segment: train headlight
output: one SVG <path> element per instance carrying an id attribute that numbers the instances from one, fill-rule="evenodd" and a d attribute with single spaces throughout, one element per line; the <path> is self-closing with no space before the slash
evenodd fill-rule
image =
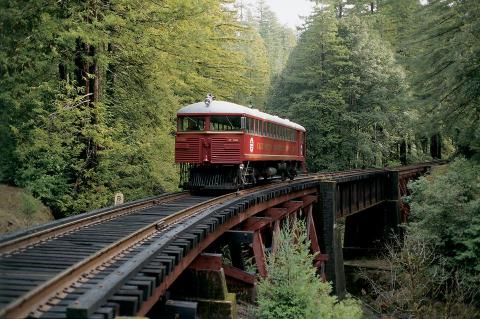
<path id="1" fill-rule="evenodd" d="M 240 170 L 243 170 L 244 168 L 244 164 L 240 164 L 239 166 Z"/>

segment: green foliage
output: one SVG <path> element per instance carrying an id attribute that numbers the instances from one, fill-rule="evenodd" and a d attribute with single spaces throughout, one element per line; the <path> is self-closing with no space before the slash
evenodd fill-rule
<path id="1" fill-rule="evenodd" d="M 412 221 L 408 228 L 410 232 L 433 243 L 436 251 L 445 258 L 448 267 L 452 269 L 460 269 L 466 271 L 472 281 L 479 285 L 480 265 L 480 165 L 464 159 L 457 159 L 444 171 L 435 172 L 431 177 L 424 177 L 409 185 L 412 195 L 407 199 L 411 206 L 412 216 Z"/>
<path id="2" fill-rule="evenodd" d="M 267 52 L 268 61 L 270 68 L 270 76 L 276 76 L 281 72 L 285 66 L 291 51 L 296 43 L 296 39 L 294 30 L 284 26 L 280 23 L 272 10 L 270 9 L 265 0 L 258 0 L 255 22 L 257 26 L 258 33 L 264 41 Z"/>
<path id="3" fill-rule="evenodd" d="M 22 208 L 22 213 L 30 217 L 37 212 L 39 208 L 37 203 L 33 197 L 30 194 L 22 193 L 20 195 L 20 200 Z"/>
<path id="4" fill-rule="evenodd" d="M 52 208 L 57 217 L 80 212 L 110 204 L 116 191 L 124 192 L 127 201 L 177 188 L 178 182 L 177 168 L 174 164 L 173 138 L 169 133 L 175 129 L 175 111 L 184 104 L 203 99 L 206 93 L 213 92 L 218 98 L 242 102 L 249 97 L 265 94 L 267 79 L 263 47 L 253 29 L 238 22 L 234 11 L 230 11 L 232 1 L 210 0 L 188 1 L 184 0 L 150 1 L 129 0 L 69 2 L 0 0 L 0 27 L 0 140 L 4 154 L 0 159 L 0 179 L 26 188 Z"/>
<path id="5" fill-rule="evenodd" d="M 420 13 L 422 17 L 427 17 L 417 27 L 414 39 L 410 41 L 410 45 L 417 51 L 417 55 L 411 60 L 411 69 L 415 70 L 414 76 L 418 97 L 418 106 L 424 116 L 423 126 L 427 127 L 432 131 L 442 132 L 452 137 L 459 151 L 467 157 L 476 156 L 480 148 L 480 112 L 479 108 L 480 94 L 478 89 L 480 82 L 480 42 L 478 38 L 480 27 L 480 2 L 473 0 L 447 2 L 435 0 L 426 5 Z"/>
<path id="6" fill-rule="evenodd" d="M 284 68 L 291 52 L 296 43 L 296 38 L 294 30 L 286 26 L 281 25 L 275 14 L 269 7 L 264 0 L 258 0 L 254 3 L 247 4 L 247 0 L 236 0 L 235 6 L 238 18 L 246 28 L 243 39 L 245 43 L 239 46 L 239 51 L 245 54 L 247 63 L 249 66 L 246 75 L 254 85 L 249 96 L 236 95 L 236 99 L 244 104 L 251 105 L 257 108 L 264 109 L 267 101 L 267 95 L 271 83 L 271 79 L 276 77 Z"/>
<path id="7" fill-rule="evenodd" d="M 476 288 L 469 285 L 461 271 L 453 271 L 446 265 L 445 258 L 437 253 L 432 242 L 411 232 L 407 232 L 402 238 L 395 237 L 392 245 L 388 246 L 384 257 L 389 267 L 389 273 L 382 276 L 372 276 L 372 272 L 365 271 L 360 274 L 372 286 L 373 298 L 369 302 L 375 306 L 380 313 L 395 317 L 430 318 L 477 318 L 480 310 L 472 304 L 472 297 L 477 294 Z"/>
<path id="8" fill-rule="evenodd" d="M 317 9 L 315 14 L 309 19 L 296 47 L 293 52 L 286 68 L 274 85 L 270 99 L 271 111 L 290 118 L 306 127 L 308 134 L 307 158 L 310 169 L 314 171 L 327 169 L 331 170 L 367 166 L 382 166 L 397 156 L 396 146 L 402 138 L 402 122 L 407 86 L 403 69 L 396 61 L 390 45 L 379 36 L 370 26 L 355 15 L 338 20 L 332 8 Z"/>
<path id="9" fill-rule="evenodd" d="M 362 314 L 361 308 L 353 301 L 348 299 L 339 303 L 335 297 L 330 295 L 331 285 L 321 280 L 316 274 L 316 270 L 313 266 L 314 256 L 310 254 L 305 225 L 301 222 L 296 222 L 292 224 L 287 223 L 283 226 L 279 235 L 277 249 L 272 254 L 268 255 L 267 262 L 268 277 L 260 282 L 258 292 L 259 314 L 258 318 L 268 318 L 277 319 L 286 318 L 361 318 Z"/>

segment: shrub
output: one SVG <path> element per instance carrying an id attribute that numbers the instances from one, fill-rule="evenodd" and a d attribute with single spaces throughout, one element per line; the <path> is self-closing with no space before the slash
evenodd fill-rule
<path id="1" fill-rule="evenodd" d="M 471 274 L 471 279 L 477 280 L 480 273 L 480 164 L 460 158 L 455 160 L 445 171 L 439 170 L 430 176 L 424 177 L 409 185 L 412 195 L 407 199 L 411 207 L 411 222 L 408 229 L 411 234 L 433 243 L 435 251 L 443 257 L 450 268 L 461 269 Z"/>
<path id="2" fill-rule="evenodd" d="M 29 217 L 33 215 L 37 212 L 39 208 L 34 198 L 30 195 L 23 192 L 21 193 L 20 193 L 19 197 L 21 204 L 22 209 L 22 213 Z"/>
<path id="3" fill-rule="evenodd" d="M 309 249 L 310 244 L 307 238 L 305 224 L 301 222 L 295 222 L 291 224 L 287 222 L 281 230 L 276 251 L 267 256 L 267 265 L 268 277 L 259 283 L 259 318 L 269 319 L 314 318 L 361 318 L 362 314 L 361 308 L 353 300 L 347 299 L 341 302 L 330 294 L 332 289 L 330 283 L 322 282 L 313 266 L 314 255 L 310 254 Z"/>
<path id="4" fill-rule="evenodd" d="M 375 276 L 367 271 L 362 271 L 361 275 L 371 286 L 374 300 L 373 304 L 379 313 L 388 314 L 395 318 L 451 318 L 464 319 L 478 317 L 479 313 L 477 308 L 472 304 L 472 297 L 477 292 L 466 284 L 462 272 L 450 270 L 446 265 L 445 258 L 435 252 L 432 243 L 407 232 L 403 238 L 395 237 L 393 243 L 387 247 L 385 259 L 391 269 L 383 276 Z"/>

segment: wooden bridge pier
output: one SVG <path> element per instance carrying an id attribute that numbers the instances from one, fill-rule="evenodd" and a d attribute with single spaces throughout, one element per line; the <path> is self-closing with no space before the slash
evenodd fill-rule
<path id="1" fill-rule="evenodd" d="M 408 213 L 402 203 L 401 197 L 406 195 L 406 184 L 427 171 L 426 166 L 397 170 L 373 170 L 367 173 L 363 172 L 345 177 L 319 181 L 316 186 L 316 190 L 305 196 L 288 200 L 260 211 L 228 230 L 213 244 L 206 251 L 220 254 L 227 247 L 229 264 L 222 263 L 221 268 L 230 289 L 234 291 L 254 289 L 257 278 L 267 276 L 265 252 L 276 250 L 276 240 L 282 224 L 286 219 L 301 218 L 306 221 L 308 234 L 311 245 L 311 251 L 317 254 L 316 266 L 321 277 L 333 283 L 334 293 L 342 299 L 346 293 L 344 258 L 352 258 L 379 253 L 391 236 L 401 234 L 400 224 L 405 220 Z M 247 269 L 244 261 L 249 258 L 253 260 L 257 273 L 251 273 L 252 269 Z"/>

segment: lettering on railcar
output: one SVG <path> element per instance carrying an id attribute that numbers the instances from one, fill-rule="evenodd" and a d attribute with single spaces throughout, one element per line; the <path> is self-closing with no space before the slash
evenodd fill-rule
<path id="1" fill-rule="evenodd" d="M 257 149 L 263 151 L 271 151 L 272 149 L 272 145 L 270 144 L 261 143 L 257 143 Z"/>

